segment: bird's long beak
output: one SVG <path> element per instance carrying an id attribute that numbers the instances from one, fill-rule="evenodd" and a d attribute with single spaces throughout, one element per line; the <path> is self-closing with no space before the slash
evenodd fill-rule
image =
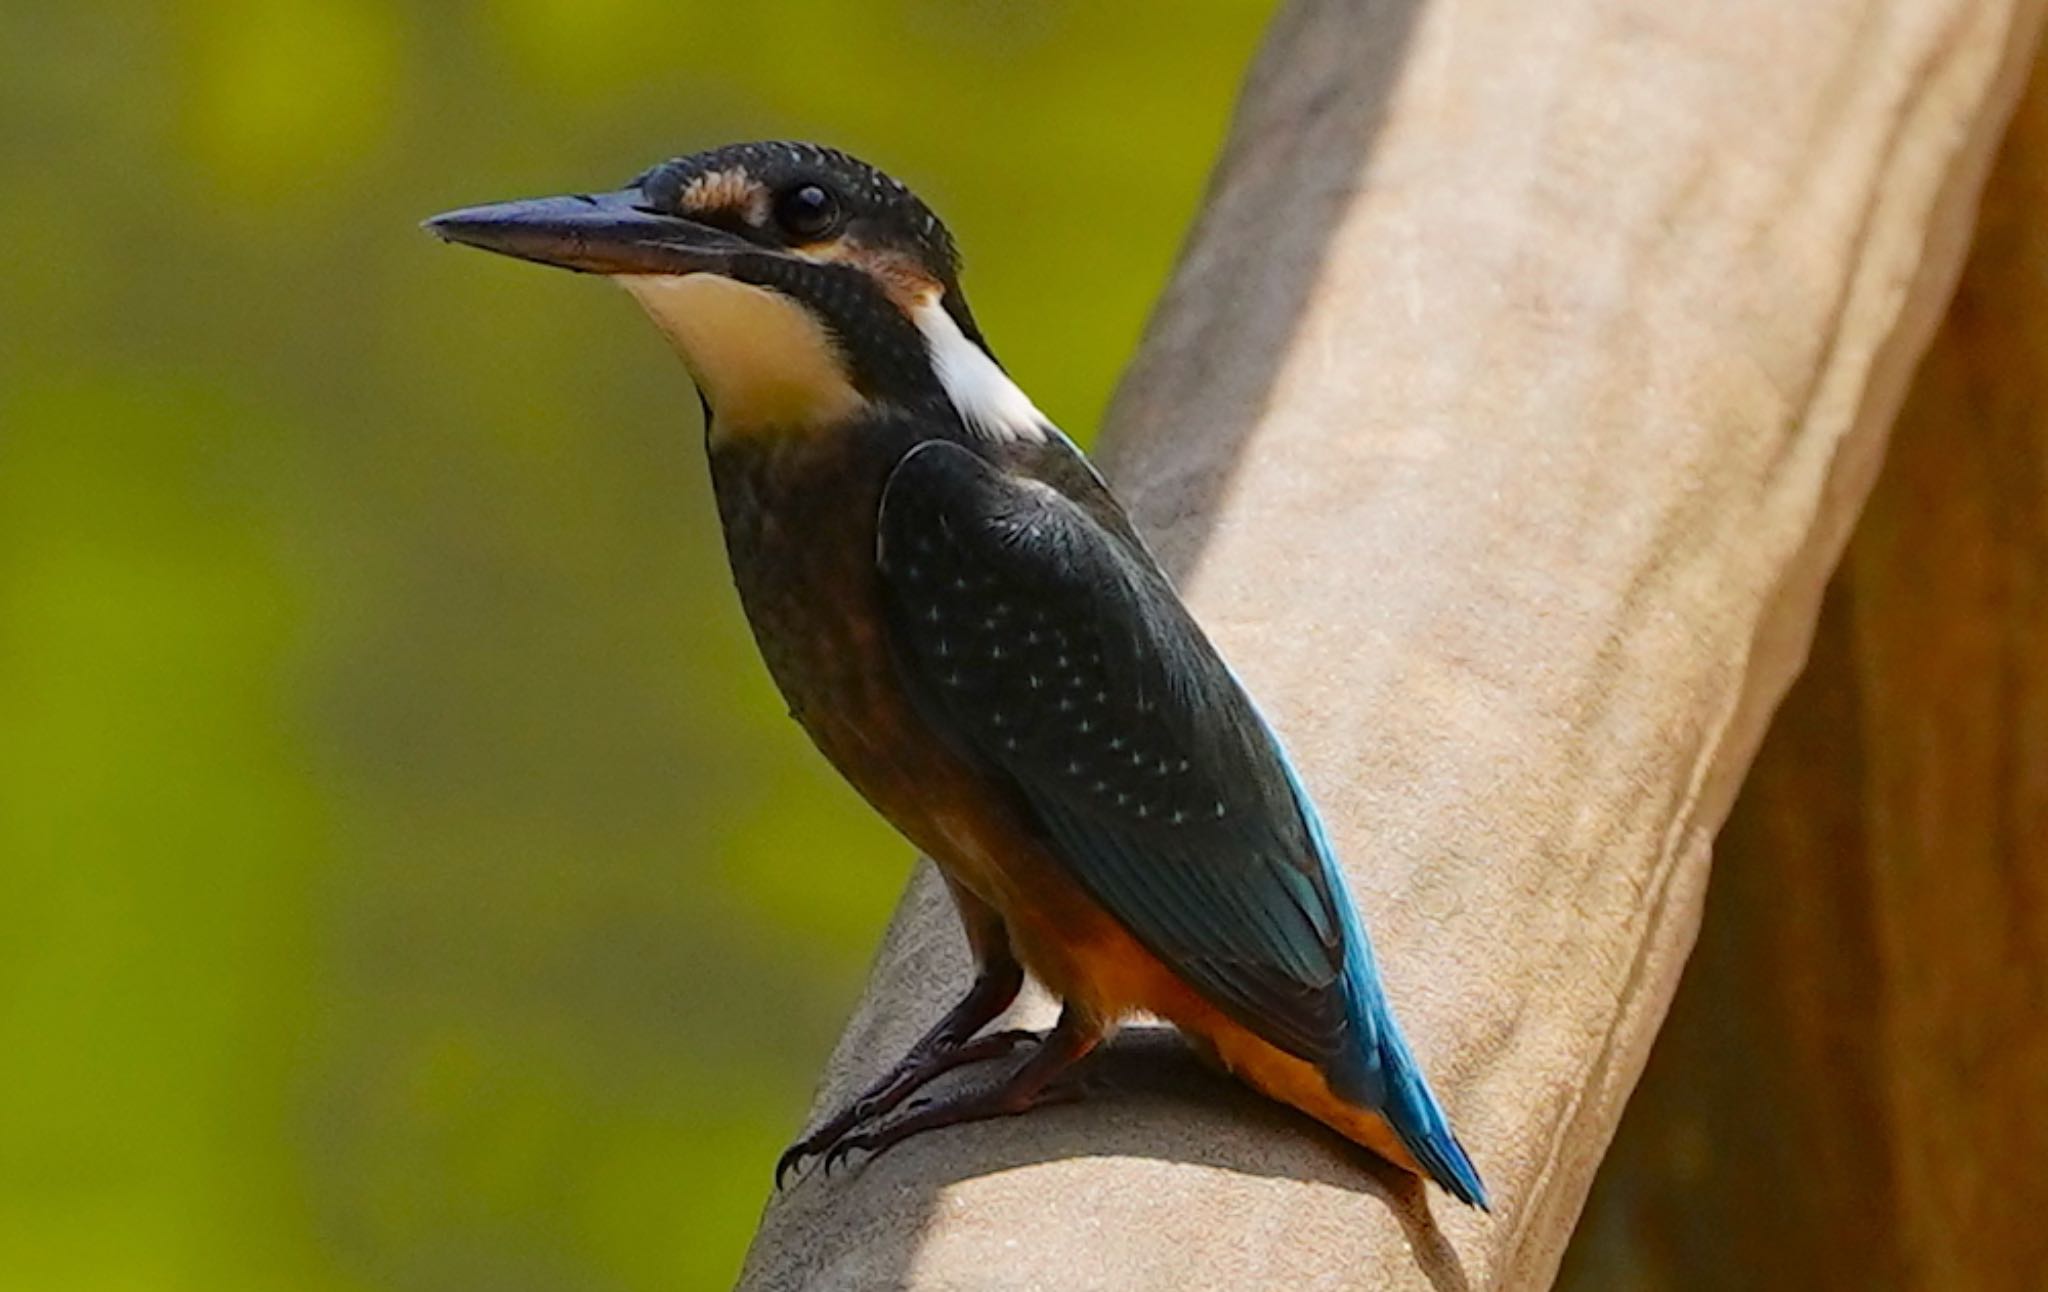
<path id="1" fill-rule="evenodd" d="M 729 232 L 648 208 L 641 190 L 636 188 L 601 194 L 528 199 L 467 208 L 431 217 L 422 226 L 445 240 L 574 271 L 604 274 L 686 274 L 718 270 L 734 253 L 760 249 Z"/>

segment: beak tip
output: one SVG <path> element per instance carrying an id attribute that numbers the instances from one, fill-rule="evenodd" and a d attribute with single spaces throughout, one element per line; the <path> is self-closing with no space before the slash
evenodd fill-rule
<path id="1" fill-rule="evenodd" d="M 419 229 L 444 242 L 455 244 L 467 242 L 465 234 L 475 222 L 465 219 L 469 212 L 458 210 L 437 214 L 420 221 Z"/>

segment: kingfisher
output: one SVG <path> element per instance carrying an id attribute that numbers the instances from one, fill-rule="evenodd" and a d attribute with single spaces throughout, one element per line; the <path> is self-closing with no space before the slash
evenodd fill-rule
<path id="1" fill-rule="evenodd" d="M 617 191 L 505 202 L 453 211 L 425 222 L 441 239 L 613 280 L 637 300 L 685 363 L 700 396 L 712 478 L 734 581 L 764 662 L 802 729 L 867 802 L 938 866 L 959 915 L 976 972 L 957 1003 L 872 1087 L 791 1146 L 776 1167 L 777 1184 L 804 1162 L 879 1154 L 921 1132 L 1023 1112 L 1074 1092 L 1073 1068 L 1134 1014 L 1171 1022 L 1211 1063 L 1479 1209 L 1487 1192 L 1399 1029 L 1325 827 L 1274 731 L 1186 607 L 1107 483 L 997 361 L 961 290 L 959 253 L 946 225 L 905 185 L 840 150 L 798 141 L 724 146 L 659 163 Z M 991 1031 L 1030 973 L 1062 1004 L 1048 1033 Z M 904 1107 L 942 1073 L 1027 1049 L 1001 1081 Z"/>

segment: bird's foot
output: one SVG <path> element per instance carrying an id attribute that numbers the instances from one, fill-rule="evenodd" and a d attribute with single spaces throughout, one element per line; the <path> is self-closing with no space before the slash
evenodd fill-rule
<path id="1" fill-rule="evenodd" d="M 1075 1079 L 1043 1085 L 1035 1090 L 1014 1089 L 1015 1082 L 947 1100 L 928 1103 L 919 1109 L 873 1130 L 846 1135 L 827 1150 L 822 1165 L 827 1174 L 857 1151 L 867 1153 L 871 1162 L 904 1141 L 926 1131 L 1015 1116 L 1046 1106 L 1078 1101 L 1084 1094 L 1083 1084 Z"/>
<path id="2" fill-rule="evenodd" d="M 1097 1046 L 1105 1033 L 1100 1024 L 1068 1005 L 1059 1022 L 1015 1072 L 995 1086 L 965 1092 L 903 1116 L 874 1130 L 847 1134 L 825 1151 L 824 1166 L 827 1171 L 855 1152 L 867 1152 L 872 1158 L 925 1131 L 1020 1114 L 1050 1103 L 1079 1099 L 1082 1088 L 1071 1079 L 1071 1068 Z"/>
<path id="3" fill-rule="evenodd" d="M 827 1156 L 861 1126 L 896 1109 L 904 1100 L 936 1078 L 965 1065 L 1006 1055 L 1024 1043 L 1039 1041 L 1039 1033 L 1015 1028 L 982 1036 L 950 1047 L 914 1050 L 892 1071 L 821 1126 L 792 1145 L 779 1157 L 775 1170 L 776 1187 L 781 1190 L 788 1175 L 807 1159 Z"/>

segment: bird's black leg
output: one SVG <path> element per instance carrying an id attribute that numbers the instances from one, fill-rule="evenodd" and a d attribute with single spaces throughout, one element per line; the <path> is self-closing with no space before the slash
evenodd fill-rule
<path id="1" fill-rule="evenodd" d="M 1030 1031 L 1005 1031 L 978 1038 L 973 1034 L 1004 1011 L 1021 984 L 1021 973 L 1016 984 L 1006 988 L 984 972 L 960 1003 L 912 1047 L 896 1067 L 823 1124 L 788 1148 L 776 1164 L 776 1184 L 780 1188 L 788 1173 L 807 1158 L 826 1153 L 862 1123 L 889 1112 L 930 1081 L 963 1065 L 1003 1055 L 1024 1041 L 1037 1039 Z"/>
<path id="2" fill-rule="evenodd" d="M 976 1034 L 1005 1011 L 1020 992 L 1024 973 L 1008 946 L 1006 935 L 995 913 L 956 887 L 953 891 L 979 963 L 977 975 L 967 994 L 907 1052 L 895 1067 L 826 1122 L 788 1148 L 777 1162 L 775 1176 L 778 1189 L 789 1173 L 805 1159 L 828 1152 L 859 1125 L 892 1110 L 928 1082 L 960 1066 L 1005 1054 L 1023 1041 L 1036 1039 L 1034 1032 L 1008 1031 L 977 1038 Z"/>
<path id="3" fill-rule="evenodd" d="M 827 1171 L 856 1150 L 878 1156 L 901 1142 L 925 1131 L 1020 1114 L 1050 1102 L 1076 1097 L 1080 1087 L 1055 1081 L 1099 1045 L 1106 1033 L 1100 1024 L 1079 1014 L 1070 1005 L 1030 1057 L 1007 1080 L 993 1087 L 972 1091 L 927 1106 L 874 1130 L 846 1135 L 826 1151 L 824 1163 Z"/>

